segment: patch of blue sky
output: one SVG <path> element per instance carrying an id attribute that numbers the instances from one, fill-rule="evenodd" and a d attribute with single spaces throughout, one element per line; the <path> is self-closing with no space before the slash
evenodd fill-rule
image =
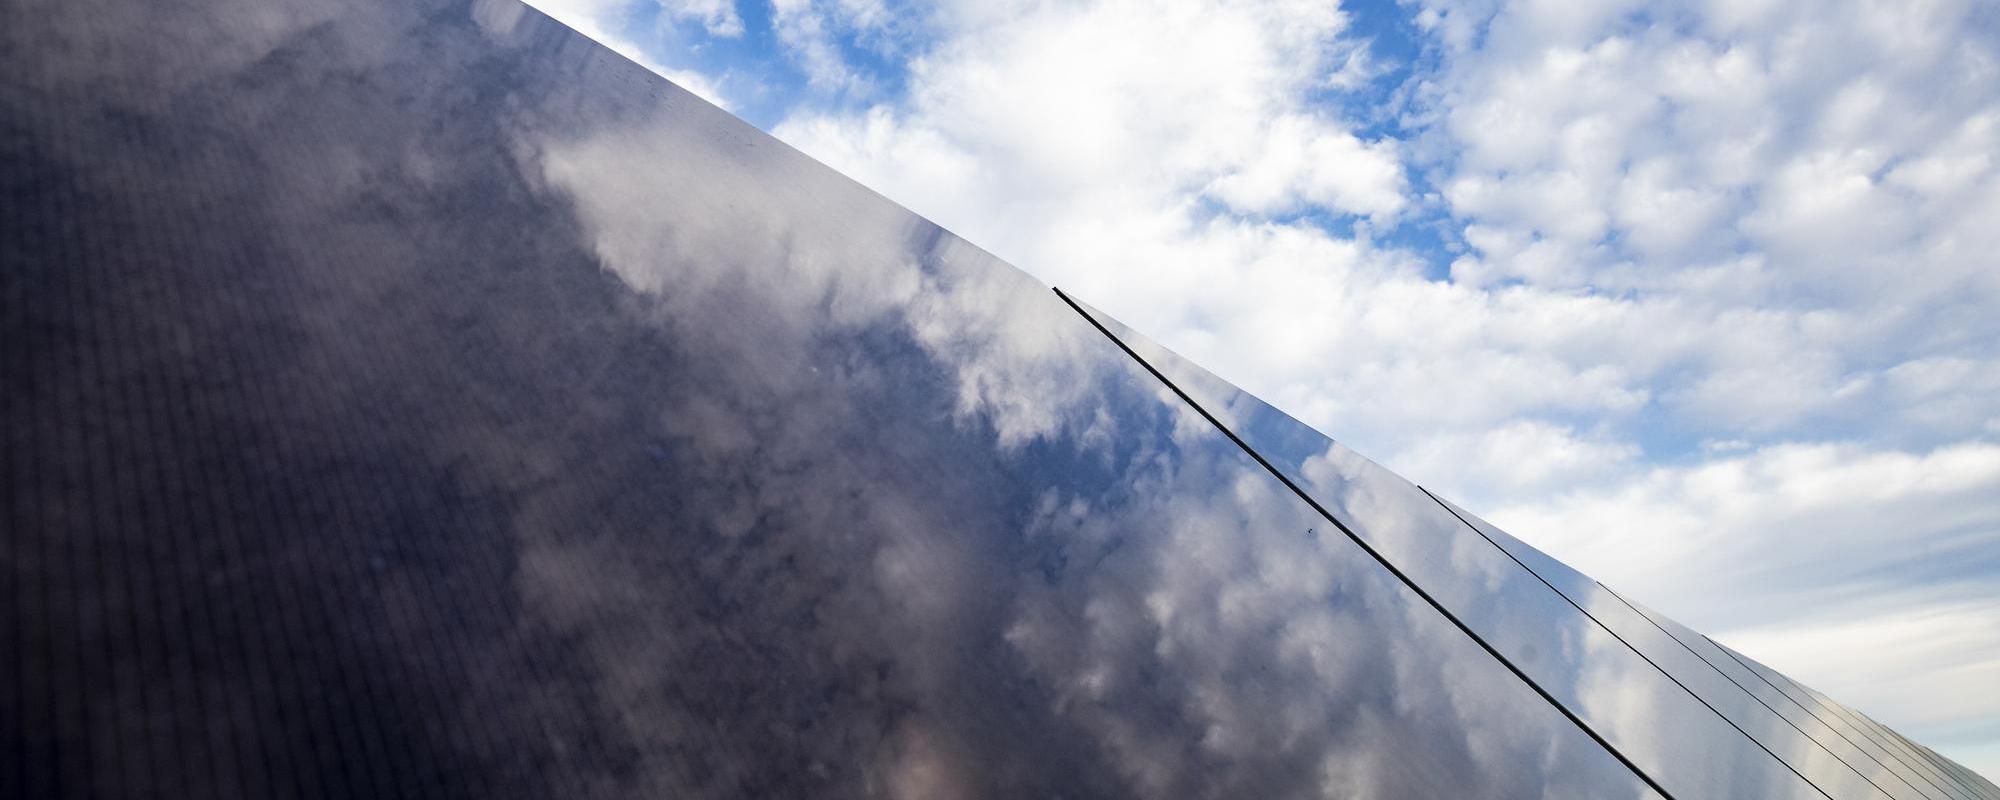
<path id="1" fill-rule="evenodd" d="M 784 118 L 806 92 L 808 82 L 804 72 L 791 63 L 770 24 L 768 4 L 760 3 L 738 4 L 744 31 L 734 36 L 713 36 L 699 20 L 678 19 L 649 2 L 624 4 L 606 33 L 633 44 L 646 58 L 669 69 L 684 70 L 709 76 L 727 97 L 734 113 L 766 131 Z"/>
<path id="2" fill-rule="evenodd" d="M 1413 99 L 1424 76 L 1435 71 L 1441 56 L 1431 37 L 1417 26 L 1409 5 L 1395 0 L 1358 0 L 1342 4 L 1350 23 L 1343 35 L 1366 47 L 1367 79 L 1359 85 L 1326 88 L 1309 96 L 1307 101 L 1327 105 L 1351 125 L 1353 134 L 1366 141 L 1410 142 L 1423 132 Z M 1390 225 L 1369 230 L 1376 245 L 1398 249 L 1419 257 L 1432 280 L 1450 280 L 1450 264 L 1465 248 L 1459 233 L 1462 225 L 1451 219 L 1426 171 L 1405 158 L 1411 205 Z M 1306 220 L 1332 233 L 1354 235 L 1352 219 L 1326 225 L 1339 215 L 1316 209 Z"/>
<path id="3" fill-rule="evenodd" d="M 1403 138 L 1411 132 L 1405 128 L 1403 90 L 1412 78 L 1434 67 L 1439 58 L 1427 35 L 1416 26 L 1408 8 L 1392 0 L 1362 0 L 1343 4 L 1350 22 L 1344 36 L 1365 44 L 1370 71 L 1368 81 L 1362 86 L 1340 89 L 1331 88 L 1313 99 L 1340 105 L 1356 123 L 1355 134 L 1365 139 Z"/>
<path id="4" fill-rule="evenodd" d="M 767 132 L 802 108 L 841 109 L 894 101 L 904 93 L 909 75 L 908 58 L 923 47 L 904 26 L 858 31 L 847 27 L 827 31 L 824 43 L 833 48 L 840 64 L 863 90 L 829 89 L 815 84 L 809 66 L 780 38 L 769 2 L 743 2 L 735 5 L 743 29 L 735 35 L 715 35 L 699 20 L 677 18 L 653 2 L 626 5 L 612 34 L 637 45 L 648 58 L 671 69 L 685 70 L 708 76 L 727 97 L 735 114 Z"/>

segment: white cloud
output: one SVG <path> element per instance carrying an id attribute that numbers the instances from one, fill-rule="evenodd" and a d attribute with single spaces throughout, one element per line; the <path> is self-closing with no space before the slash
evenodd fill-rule
<path id="1" fill-rule="evenodd" d="M 1423 475 L 1432 482 L 1456 486 L 1469 497 L 1489 498 L 1535 496 L 1595 482 L 1624 468 L 1640 454 L 1637 447 L 1629 443 L 1581 433 L 1561 425 L 1531 420 L 1514 420 L 1477 433 L 1441 433 L 1418 441 L 1399 456 L 1400 465 L 1410 473 Z"/>
<path id="2" fill-rule="evenodd" d="M 796 117 L 777 127 L 778 134 L 949 226 L 993 247 L 1046 278 L 1067 277 L 1085 255 L 1057 256 L 1079 230 L 1109 226 L 1188 236 L 1201 220 L 1187 202 L 1213 183 L 1217 199 L 1255 214 L 1323 200 L 1351 213 L 1381 215 L 1400 209 L 1402 176 L 1390 145 L 1355 139 L 1341 122 L 1310 110 L 1299 95 L 1333 73 L 1335 52 L 1323 43 L 1344 28 L 1345 18 L 1325 7 L 1297 17 L 1278 4 L 1189 3 L 1165 8 L 1149 3 L 1109 2 L 1031 7 L 1001 20 L 961 12 L 941 15 L 941 26 L 979 18 L 977 26 L 949 30 L 912 69 L 908 103 L 860 116 L 873 126 L 864 132 L 846 118 Z M 932 153 L 947 145 L 966 161 L 993 166 L 986 175 L 930 174 L 897 161 L 904 140 Z M 871 146 L 863 159 L 849 141 L 864 133 Z M 1290 175 L 1286 161 L 1312 166 L 1311 174 Z"/>
<path id="3" fill-rule="evenodd" d="M 2000 615 L 1987 605 L 1938 603 L 1778 626 L 1756 627 L 1731 632 L 1719 638 L 1738 650 L 1757 654 L 1758 659 L 1841 701 L 1920 737 L 1929 732 L 1946 737 L 1992 727 L 1992 720 L 2000 717 L 2000 693 L 1960 691 L 1964 686 L 2000 686 L 2000 661 L 1990 657 L 2000 646 Z"/>
<path id="4" fill-rule="evenodd" d="M 771 9 L 774 28 L 779 38 L 800 62 L 814 86 L 823 90 L 858 87 L 858 79 L 847 67 L 840 55 L 833 31 L 828 30 L 834 20 L 826 8 L 809 0 L 773 0 Z"/>
<path id="5" fill-rule="evenodd" d="M 697 21 L 711 34 L 722 37 L 740 37 L 745 29 L 735 6 L 735 0 L 658 0 L 661 9 L 676 18 Z"/>
<path id="6" fill-rule="evenodd" d="M 1393 142 L 1367 142 L 1323 120 L 1295 114 L 1280 117 L 1269 126 L 1260 152 L 1206 187 L 1205 192 L 1240 211 L 1255 214 L 1292 211 L 1304 205 L 1314 205 L 1352 214 L 1385 217 L 1402 209 L 1406 204 L 1404 171 Z"/>
<path id="7" fill-rule="evenodd" d="M 1764 253 L 1777 268 L 1762 297 L 1730 297 L 1796 307 L 1801 301 L 1850 303 L 1889 297 L 1913 303 L 1931 302 L 1967 288 L 1992 292 L 1984 271 L 1928 248 L 1970 234 L 1948 209 L 1927 207 L 1920 192 L 1953 192 L 1993 213 L 1975 188 L 1993 183 L 1984 154 L 1991 151 L 1997 79 L 1993 43 L 1956 37 L 1971 9 L 1961 2 L 1882 6 L 1861 2 L 1843 11 L 1797 8 L 1711 21 L 1700 8 L 1659 7 L 1644 16 L 1577 14 L 1554 26 L 1534 3 L 1506 7 L 1493 18 L 1479 47 L 1454 46 L 1433 89 L 1444 127 L 1459 150 L 1445 186 L 1453 212 L 1487 229 L 1491 241 L 1560 240 L 1577 262 L 1572 271 L 1551 275 L 1535 260 L 1517 261 L 1519 248 L 1477 246 L 1493 263 L 1487 274 L 1571 288 L 1631 260 L 1653 276 L 1699 266 L 1723 249 Z M 1461 18 L 1481 13 L 1454 3 L 1434 3 Z M 1924 264 L 1922 281 L 1903 276 L 1912 262 Z"/>
<path id="8" fill-rule="evenodd" d="M 771 0 L 771 25 L 778 41 L 805 74 L 813 89 L 833 96 L 868 97 L 879 92 L 876 77 L 850 63 L 844 44 L 892 59 L 899 53 L 899 27 L 920 23 L 924 12 L 913 8 L 899 8 L 894 14 L 883 0 Z"/>
<path id="9" fill-rule="evenodd" d="M 735 37 L 743 33 L 743 23 L 733 0 L 527 0 L 528 4 L 603 43 L 605 33 L 623 30 L 626 18 L 643 6 L 655 6 L 670 19 L 690 21 L 700 24 L 710 36 Z"/>
<path id="10" fill-rule="evenodd" d="M 1652 467 L 1606 485 L 1502 506 L 1489 516 L 1511 532 L 1524 533 L 1573 566 L 1677 615 L 1697 628 L 1721 630 L 1846 611 L 1845 603 L 1874 601 L 1878 596 L 1844 594 L 1856 586 L 1903 591 L 1915 578 L 1946 593 L 1966 590 L 1957 564 L 1929 562 L 1938 554 L 2000 545 L 2000 445 L 1976 443 L 1912 452 L 1848 445 L 1801 443 L 1756 448 L 1720 447 L 1706 459 L 1690 466 Z"/>

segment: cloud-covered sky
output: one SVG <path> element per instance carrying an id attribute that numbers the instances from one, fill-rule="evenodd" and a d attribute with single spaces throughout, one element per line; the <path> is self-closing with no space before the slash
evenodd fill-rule
<path id="1" fill-rule="evenodd" d="M 1086 0 L 909 4 L 890 0 L 531 0 L 538 6 L 1048 282 L 1061 286 L 1298 417 L 1626 593 L 1874 715 L 1990 776 L 2000 771 L 2000 458 L 2000 9 L 1971 2 L 1563 1 Z"/>

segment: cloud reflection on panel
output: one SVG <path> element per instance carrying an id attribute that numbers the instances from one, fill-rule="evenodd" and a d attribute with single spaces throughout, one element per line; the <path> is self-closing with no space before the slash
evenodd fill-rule
<path id="1" fill-rule="evenodd" d="M 1125 509 L 1052 495 L 1049 516 L 1028 535 L 1063 541 L 1051 583 L 1027 585 L 1006 638 L 1057 688 L 1056 706 L 1108 745 L 1126 774 L 1149 796 L 1438 796 L 1464 790 L 1447 776 L 1488 775 L 1481 791 L 1554 796 L 1636 796 L 1644 793 L 1628 773 L 1606 786 L 1586 771 L 1550 765 L 1596 761 L 1599 769 L 1622 773 L 1575 729 L 1318 519 L 1302 509 L 1280 485 L 1235 463 L 1220 467 L 1189 458 L 1175 474 L 1160 476 L 1165 496 Z M 1420 743 L 1401 757 L 1385 757 L 1393 742 Z"/>
<path id="2" fill-rule="evenodd" d="M 1004 441 L 1011 445 L 1060 430 L 1086 400 L 1080 393 L 1090 382 L 1087 363 L 1076 357 L 1074 339 L 1054 335 L 1052 327 L 1007 323 L 1047 301 L 1022 274 L 989 265 L 990 257 L 846 179 L 747 129 L 717 130 L 688 127 L 677 116 L 715 114 L 693 98 L 676 97 L 660 116 L 576 139 L 538 144 L 542 174 L 551 185 L 570 190 L 599 258 L 628 285 L 659 300 L 674 331 L 774 368 L 813 370 L 809 338 L 828 329 L 850 332 L 890 322 L 955 373 L 963 415 L 986 411 Z M 735 321 L 755 329 L 716 330 L 691 311 L 720 297 L 765 307 L 754 319 Z M 714 137 L 726 137 L 732 147 L 715 148 Z"/>
<path id="3" fill-rule="evenodd" d="M 1052 792 L 1165 796 L 1645 796 L 1638 780 L 1342 539 L 1325 537 L 1325 524 L 1027 277 L 686 97 L 670 92 L 656 112 L 602 125 L 571 120 L 553 134 L 528 121 L 519 132 L 525 171 L 571 203 L 601 264 L 637 292 L 629 308 L 672 334 L 654 358 L 675 376 L 645 401 L 658 409 L 660 477 L 645 488 L 665 513 L 565 534 L 579 500 L 552 489 L 516 527 L 526 553 L 519 583 L 540 632 L 591 650 L 596 713 L 619 721 L 641 757 L 625 789 L 717 790 L 778 772 L 870 794 L 950 797 Z M 768 751 L 738 763 L 692 747 L 720 725 Z M 680 768 L 697 756 L 727 780 L 693 780 Z M 745 700 L 702 709 L 687 699 L 732 690 Z M 670 584 L 703 598 L 687 608 Z"/>
<path id="4" fill-rule="evenodd" d="M 1724 720 L 1621 641 L 1408 482 L 1095 311 L 1099 321 L 1230 430 L 1240 436 L 1332 515 L 1433 595 L 1444 606 L 1671 792 L 1693 796 L 1735 795 L 1816 797 L 1824 787 L 1835 797 L 1880 797 L 1861 777 L 1782 726 L 1776 717 Z M 1747 726 L 1810 779 L 1778 762 L 1731 726 Z"/>
<path id="5" fill-rule="evenodd" d="M 176 2 L 134 3 L 108 9 L 104 4 L 59 0 L 17 0 L 8 11 L 37 19 L 36 29 L 49 35 L 31 43 L 42 54 L 36 79 L 68 91 L 88 92 L 117 102 L 149 105 L 200 82 L 250 67 L 291 38 L 338 15 L 335 3 L 302 0 L 211 0 L 199 3 Z M 146 82 L 131 81 L 128 70 L 134 64 L 144 64 L 151 72 Z M 350 17 L 349 31 L 393 16 L 383 14 L 358 26 Z M 106 41 L 116 41 L 121 50 L 114 55 L 101 50 Z"/>

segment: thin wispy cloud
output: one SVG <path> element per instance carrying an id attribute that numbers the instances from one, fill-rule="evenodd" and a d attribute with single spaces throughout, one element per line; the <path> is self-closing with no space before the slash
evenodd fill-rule
<path id="1" fill-rule="evenodd" d="M 2000 486 L 2000 128 L 2000 14 L 1976 3 L 1591 2 L 1008 2 L 535 0 L 539 6 L 1054 285 L 1060 285 L 1264 398 L 1610 584 L 1872 713 L 1990 775 L 2000 771 Z"/>

